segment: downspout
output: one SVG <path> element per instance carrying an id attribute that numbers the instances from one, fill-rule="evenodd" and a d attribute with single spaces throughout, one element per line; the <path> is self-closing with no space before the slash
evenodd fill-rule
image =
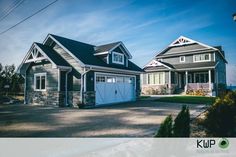
<path id="1" fill-rule="evenodd" d="M 26 95 L 27 97 L 26 86 L 27 88 L 26 81 L 27 83 L 26 79 L 27 77 L 26 74 L 26 70 L 25 73 L 25 77 L 23 74 L 25 83 L 24 86 L 24 104 L 27 104 Z"/>
<path id="2" fill-rule="evenodd" d="M 83 95 L 84 81 L 84 75 L 92 69 L 90 66 L 90 69 L 86 71 L 85 67 L 84 69 L 83 67 L 83 73 L 81 75 L 81 83 L 80 94 L 80 99 L 82 104 L 83 102 Z"/>
<path id="3" fill-rule="evenodd" d="M 68 84 L 68 80 L 67 82 L 68 78 L 68 74 L 72 71 L 72 68 L 70 68 L 69 71 L 66 72 L 65 77 L 65 94 L 66 102 L 66 106 L 69 106 L 68 101 L 68 88 L 67 90 Z"/>

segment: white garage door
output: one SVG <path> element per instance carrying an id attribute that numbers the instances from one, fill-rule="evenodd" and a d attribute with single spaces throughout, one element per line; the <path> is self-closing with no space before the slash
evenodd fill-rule
<path id="1" fill-rule="evenodd" d="M 113 103 L 122 102 L 132 101 L 135 100 L 135 79 L 134 77 L 118 75 L 104 74 L 96 74 L 96 82 L 95 86 L 96 96 L 96 105 Z"/>

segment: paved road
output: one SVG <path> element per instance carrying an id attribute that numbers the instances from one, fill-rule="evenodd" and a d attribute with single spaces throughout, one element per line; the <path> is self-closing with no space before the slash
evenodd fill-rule
<path id="1" fill-rule="evenodd" d="M 182 104 L 165 103 L 148 100 L 139 100 L 141 101 L 120 104 L 91 109 L 83 109 L 61 108 L 45 106 L 19 105 L 0 105 L 0 137 L 152 137 L 165 117 L 170 114 L 176 116 L 180 110 Z M 204 105 L 198 105 L 189 105 L 191 117 L 194 117 L 201 112 Z"/>

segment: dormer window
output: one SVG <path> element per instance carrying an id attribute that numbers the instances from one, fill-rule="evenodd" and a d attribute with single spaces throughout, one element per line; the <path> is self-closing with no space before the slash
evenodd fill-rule
<path id="1" fill-rule="evenodd" d="M 185 62 L 185 56 L 180 56 L 180 62 Z"/>
<path id="2" fill-rule="evenodd" d="M 124 64 L 124 54 L 119 53 L 115 52 L 112 52 L 112 62 L 118 64 Z"/>

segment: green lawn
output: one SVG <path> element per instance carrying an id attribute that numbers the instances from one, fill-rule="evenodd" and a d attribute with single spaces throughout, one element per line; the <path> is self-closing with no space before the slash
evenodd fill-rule
<path id="1" fill-rule="evenodd" d="M 163 97 L 155 100 L 155 101 L 164 102 L 182 103 L 197 104 L 204 104 L 209 105 L 213 104 L 216 98 L 215 97 L 211 97 L 197 96 L 175 96 L 171 97 Z"/>

